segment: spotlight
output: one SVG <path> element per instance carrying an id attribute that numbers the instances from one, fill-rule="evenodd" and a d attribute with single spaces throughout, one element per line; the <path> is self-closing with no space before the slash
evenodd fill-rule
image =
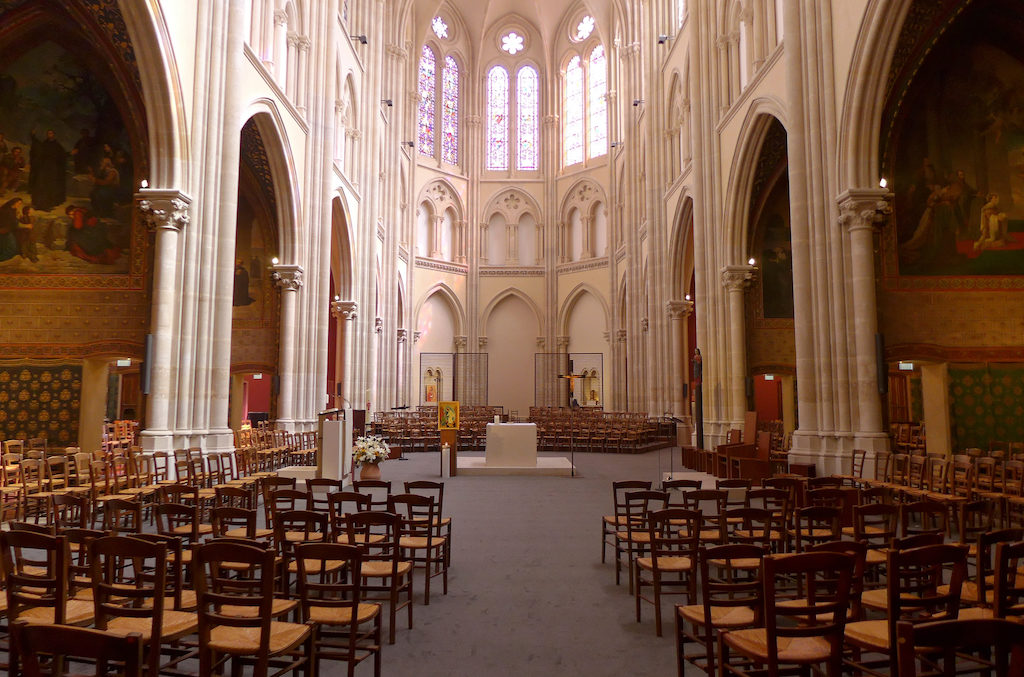
<path id="1" fill-rule="evenodd" d="M 402 145 L 407 147 L 412 148 L 416 145 L 413 141 L 404 141 L 403 140 Z"/>
<path id="2" fill-rule="evenodd" d="M 883 189 L 887 187 L 887 179 L 883 177 L 882 177 L 879 182 L 879 187 Z"/>
<path id="3" fill-rule="evenodd" d="M 658 36 L 658 44 L 661 45 L 665 44 L 668 41 L 669 37 L 668 35 L 660 34 Z"/>
<path id="4" fill-rule="evenodd" d="M 750 257 L 752 258 L 749 258 L 747 263 L 751 266 L 755 266 L 756 265 L 756 261 L 754 257 Z"/>
<path id="5" fill-rule="evenodd" d="M 690 301 L 691 300 L 691 296 L 688 294 L 687 293 L 684 297 L 684 298 L 686 301 Z"/>
<path id="6" fill-rule="evenodd" d="M 149 187 L 149 185 L 148 180 L 144 179 L 143 179 L 140 184 L 140 189 L 145 189 Z"/>
<path id="7" fill-rule="evenodd" d="M 362 45 L 367 45 L 367 37 L 364 33 L 359 35 L 350 35 L 350 38 L 357 41 Z"/>
<path id="8" fill-rule="evenodd" d="M 387 106 L 389 107 L 393 106 L 393 100 L 391 99 L 382 99 L 381 102 L 382 104 Z"/>
<path id="9" fill-rule="evenodd" d="M 644 103 L 644 99 L 634 99 L 632 104 L 634 107 L 638 107 L 640 105 Z"/>
<path id="10" fill-rule="evenodd" d="M 622 145 L 622 142 L 618 141 L 614 141 L 616 142 L 610 142 L 609 146 L 612 148 L 616 148 Z"/>
<path id="11" fill-rule="evenodd" d="M 277 257 L 273 257 L 271 261 L 272 265 L 276 265 L 275 266 L 279 264 L 279 260 Z"/>

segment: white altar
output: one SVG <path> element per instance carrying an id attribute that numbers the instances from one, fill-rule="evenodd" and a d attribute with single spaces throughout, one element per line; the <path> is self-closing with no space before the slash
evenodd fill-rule
<path id="1" fill-rule="evenodd" d="M 537 426 L 533 423 L 489 423 L 486 427 L 486 440 L 485 463 L 486 467 L 537 467 Z"/>
<path id="2" fill-rule="evenodd" d="M 459 452 L 457 457 L 458 475 L 536 475 L 571 476 L 573 469 L 570 460 L 562 456 L 537 456 L 537 426 L 532 423 L 488 423 L 486 429 L 486 444 L 484 456 Z"/>

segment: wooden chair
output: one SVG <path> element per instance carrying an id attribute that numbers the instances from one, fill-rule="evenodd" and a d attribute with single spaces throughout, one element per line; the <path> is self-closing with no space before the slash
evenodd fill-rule
<path id="1" fill-rule="evenodd" d="M 404 491 L 408 493 L 432 497 L 435 501 L 436 511 L 434 528 L 437 536 L 445 537 L 445 566 L 450 568 L 452 545 L 451 546 L 452 520 L 450 516 L 445 515 L 444 506 L 444 482 L 422 480 L 404 482 Z"/>
<path id="2" fill-rule="evenodd" d="M 282 670 L 290 670 L 315 664 L 315 626 L 274 620 L 274 593 L 276 565 L 276 552 L 253 546 L 217 540 L 196 547 L 193 555 L 194 575 L 198 601 L 198 622 L 200 673 L 209 676 L 230 657 L 234 670 L 240 670 L 242 663 L 252 663 L 256 677 L 266 677 L 275 658 L 286 657 Z M 245 576 L 237 575 L 239 564 L 244 565 Z"/>
<path id="3" fill-rule="evenodd" d="M 181 503 L 160 503 L 154 506 L 154 510 L 158 534 L 168 536 L 174 536 L 182 539 L 184 547 L 187 553 L 193 545 L 200 543 L 202 539 L 213 534 L 213 525 L 200 522 L 200 509 L 198 505 L 189 505 Z"/>
<path id="4" fill-rule="evenodd" d="M 306 510 L 281 510 L 274 515 L 274 541 L 283 564 L 283 572 L 287 573 L 282 582 L 282 592 L 290 594 L 290 577 L 298 574 L 298 565 L 296 561 L 294 549 L 298 544 L 323 542 L 327 540 L 329 524 L 328 515 Z M 343 562 L 332 562 L 332 571 L 342 568 Z"/>
<path id="5" fill-rule="evenodd" d="M 88 496 L 68 493 L 54 494 L 51 501 L 52 516 L 51 523 L 59 529 L 72 528 L 87 528 L 92 525 L 92 518 L 90 510 L 91 505 Z"/>
<path id="6" fill-rule="evenodd" d="M 298 564 L 297 586 L 302 621 L 316 623 L 319 630 L 316 640 L 317 671 L 323 658 L 346 661 L 348 677 L 353 677 L 357 665 L 368 658 L 373 658 L 375 675 L 380 676 L 381 646 L 381 608 L 379 604 L 363 602 L 362 578 L 357 575 L 345 576 L 340 570 L 332 570 L 332 562 L 345 562 L 349 571 L 360 572 L 364 557 L 358 546 L 333 543 L 310 543 L 296 545 L 295 553 Z"/>
<path id="7" fill-rule="evenodd" d="M 1024 542 L 1019 540 L 1012 542 L 1003 542 L 996 544 L 993 584 L 993 615 L 998 618 L 1015 620 L 1019 622 L 1024 616 L 1024 581 L 1021 576 L 1021 570 L 1024 566 Z"/>
<path id="8" fill-rule="evenodd" d="M 684 496 L 684 505 L 688 509 L 697 511 L 701 513 L 703 522 L 700 537 L 702 544 L 707 545 L 720 544 L 724 542 L 725 534 L 725 523 L 720 519 L 727 508 L 728 500 L 728 491 L 724 489 L 703 489 L 687 492 Z"/>
<path id="9" fill-rule="evenodd" d="M 747 665 L 736 665 L 731 658 L 732 652 L 756 665 L 765 665 L 769 674 L 778 675 L 781 665 L 791 665 L 803 668 L 823 664 L 827 675 L 836 677 L 840 676 L 842 656 L 840 649 L 846 624 L 846 615 L 855 563 L 852 556 L 834 552 L 806 552 L 795 554 L 766 556 L 763 568 L 764 610 L 764 627 L 722 631 L 719 637 L 720 674 L 752 675 Z M 779 583 L 798 580 L 797 589 L 803 591 L 800 598 L 779 600 L 776 593 Z"/>
<path id="10" fill-rule="evenodd" d="M 414 567 L 422 566 L 424 570 L 424 605 L 429 605 L 431 578 L 441 575 L 443 594 L 448 595 L 447 538 L 439 534 L 435 524 L 438 519 L 437 506 L 433 497 L 407 493 L 390 496 L 388 510 L 402 517 L 399 545 L 403 560 L 412 562 Z"/>
<path id="11" fill-rule="evenodd" d="M 11 625 L 12 653 L 17 659 L 12 660 L 12 673 L 30 677 L 54 677 L 65 673 L 61 668 L 62 660 L 69 657 L 94 661 L 94 674 L 98 677 L 116 673 L 125 677 L 143 677 L 143 638 L 136 632 L 124 636 L 93 629 L 69 626 L 29 624 L 21 620 Z M 45 671 L 40 658 L 58 646 L 61 653 Z"/>
<path id="12" fill-rule="evenodd" d="M 389 609 L 389 644 L 395 643 L 397 611 L 403 607 L 407 609 L 407 622 L 410 629 L 413 625 L 412 595 L 413 591 L 413 563 L 400 559 L 399 538 L 401 527 L 401 518 L 393 513 L 368 511 L 348 514 L 346 520 L 347 542 L 358 546 L 363 553 L 364 558 L 358 573 L 363 582 L 364 599 L 387 601 Z"/>
<path id="13" fill-rule="evenodd" d="M 113 535 L 120 535 L 138 533 L 143 532 L 143 506 L 140 501 L 120 498 L 111 498 L 106 501 L 103 512 L 103 529 Z"/>
<path id="14" fill-rule="evenodd" d="M 627 574 L 630 594 L 633 594 L 634 573 L 633 568 L 636 557 L 646 553 L 649 544 L 648 517 L 650 512 L 667 508 L 668 494 L 665 492 L 649 490 L 627 492 L 625 499 L 625 528 L 616 532 L 616 558 L 615 565 L 616 585 L 620 584 L 622 564 L 622 557 L 626 559 L 625 566 Z"/>
<path id="15" fill-rule="evenodd" d="M 782 552 L 786 547 L 789 541 L 789 530 L 792 523 L 792 510 L 796 509 L 789 501 L 789 492 L 784 489 L 764 488 L 753 488 L 745 494 L 747 507 L 758 509 L 768 510 L 772 515 L 772 528 L 770 534 L 773 552 Z"/>
<path id="16" fill-rule="evenodd" d="M 7 587 L 7 616 L 10 621 L 24 620 L 32 623 L 74 625 L 86 625 L 93 620 L 92 602 L 69 599 L 68 586 L 68 547 L 66 538 L 28 531 L 13 530 L 0 533 L 0 555 Z"/>
<path id="17" fill-rule="evenodd" d="M 866 459 L 867 451 L 862 449 L 854 449 L 851 454 L 851 466 L 849 474 L 836 474 L 832 476 L 843 483 L 853 487 L 859 487 L 863 482 L 864 467 Z"/>
<path id="18" fill-rule="evenodd" d="M 841 526 L 841 510 L 835 507 L 817 506 L 811 506 L 797 509 L 794 518 L 794 551 L 802 552 L 818 544 L 838 540 L 842 537 Z"/>
<path id="19" fill-rule="evenodd" d="M 150 675 L 157 675 L 160 669 L 161 645 L 194 633 L 198 628 L 198 620 L 195 614 L 165 608 L 167 564 L 167 546 L 163 543 L 146 541 L 130 537 L 111 536 L 94 539 L 91 544 L 92 583 L 96 628 L 116 634 L 138 633 L 146 647 L 146 661 Z"/>
<path id="20" fill-rule="evenodd" d="M 342 480 L 336 480 L 328 478 L 306 478 L 307 502 L 306 510 L 323 512 L 327 513 L 329 509 L 328 502 L 328 498 L 330 494 L 344 489 Z"/>
<path id="21" fill-rule="evenodd" d="M 917 624 L 901 620 L 897 625 L 897 662 L 899 677 L 916 677 L 920 674 L 958 674 L 967 671 L 1011 677 L 1024 677 L 1024 624 L 1003 619 L 971 619 L 967 620 L 944 620 Z M 918 661 L 927 669 L 924 673 L 917 672 Z M 969 658 L 965 655 L 967 650 L 974 650 Z"/>
<path id="22" fill-rule="evenodd" d="M 383 480 L 357 480 L 352 483 L 354 491 L 371 497 L 371 510 L 388 510 L 388 502 L 391 495 L 391 482 Z"/>
<path id="23" fill-rule="evenodd" d="M 851 535 L 854 539 L 867 547 L 866 564 L 873 581 L 880 580 L 877 569 L 887 562 L 887 548 L 896 536 L 899 522 L 899 507 L 881 502 L 854 506 L 854 519 L 851 534 L 843 530 L 844 535 Z"/>
<path id="24" fill-rule="evenodd" d="M 333 541 L 338 543 L 349 544 L 346 522 L 347 515 L 356 513 L 369 511 L 371 500 L 369 496 L 357 492 L 343 491 L 333 493 L 328 496 L 331 537 Z M 371 534 L 370 538 L 377 538 L 376 534 Z"/>
<path id="25" fill-rule="evenodd" d="M 698 551 L 700 604 L 675 605 L 677 666 L 679 677 L 685 677 L 685 663 L 689 662 L 712 677 L 716 674 L 716 644 L 719 631 L 758 627 L 762 621 L 763 593 L 760 563 L 766 553 L 764 548 L 748 544 L 731 544 L 711 547 L 700 547 Z M 703 654 L 687 654 L 685 646 L 690 640 L 703 646 Z M 746 566 L 751 561 L 758 561 L 757 567 Z M 735 567 L 739 563 L 743 563 L 743 567 Z"/>
<path id="26" fill-rule="evenodd" d="M 917 501 L 909 503 L 905 503 L 900 506 L 900 535 L 904 537 L 924 533 L 939 533 L 945 538 L 949 533 L 949 516 L 947 506 L 934 501 Z"/>
<path id="27" fill-rule="evenodd" d="M 625 481 L 616 481 L 612 483 L 613 493 L 613 514 L 602 516 L 602 548 L 601 559 L 602 563 L 606 562 L 606 545 L 612 545 L 614 549 L 617 545 L 615 534 L 626 527 L 625 502 L 625 497 L 628 492 L 651 489 L 652 485 L 651 481 L 631 480 Z"/>
<path id="28" fill-rule="evenodd" d="M 845 662 L 854 670 L 870 669 L 876 665 L 860 658 L 861 652 L 888 656 L 882 664 L 887 665 L 892 674 L 897 674 L 896 635 L 897 623 L 901 620 L 920 622 L 935 618 L 956 618 L 959 610 L 961 587 L 966 576 L 967 564 L 967 547 L 957 545 L 941 544 L 902 550 L 890 549 L 887 562 L 887 601 L 886 618 L 853 622 L 846 626 L 846 644 L 854 650 L 854 656 Z"/>
<path id="29" fill-rule="evenodd" d="M 681 508 L 668 508 L 651 512 L 647 521 L 649 556 L 637 556 L 634 569 L 635 575 L 633 587 L 637 622 L 641 622 L 641 601 L 651 602 L 654 606 L 656 635 L 662 637 L 662 626 L 661 599 L 666 594 L 685 595 L 687 603 L 692 603 L 696 597 L 696 559 L 703 522 L 700 512 Z M 644 596 L 644 587 L 651 587 L 651 598 Z"/>

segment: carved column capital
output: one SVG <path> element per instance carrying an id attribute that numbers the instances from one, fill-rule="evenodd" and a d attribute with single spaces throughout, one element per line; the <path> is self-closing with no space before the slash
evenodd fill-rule
<path id="1" fill-rule="evenodd" d="M 293 264 L 278 264 L 271 267 L 272 271 L 271 279 L 284 291 L 297 291 L 303 286 L 303 270 L 301 266 Z"/>
<path id="2" fill-rule="evenodd" d="M 275 25 L 282 26 L 287 24 L 288 17 L 286 11 L 282 9 L 279 9 L 274 12 L 273 19 Z"/>
<path id="3" fill-rule="evenodd" d="M 756 267 L 749 265 L 734 265 L 732 266 L 726 266 L 721 269 L 721 277 L 723 286 L 729 291 L 741 291 L 753 281 L 756 271 Z"/>
<path id="4" fill-rule="evenodd" d="M 559 352 L 567 352 L 570 341 L 570 336 L 556 336 L 556 344 Z"/>
<path id="5" fill-rule="evenodd" d="M 622 343 L 626 342 L 627 338 L 627 330 L 623 329 L 620 329 L 615 331 L 615 338 L 616 342 Z"/>
<path id="6" fill-rule="evenodd" d="M 546 345 L 546 338 L 542 336 L 536 337 L 536 343 L 538 350 L 543 351 Z"/>
<path id="7" fill-rule="evenodd" d="M 396 329 L 396 339 L 399 344 L 405 344 L 408 339 L 408 330 L 403 328 Z"/>
<path id="8" fill-rule="evenodd" d="M 380 317 L 375 317 L 374 324 L 374 329 L 375 333 L 379 334 L 383 334 L 383 319 Z"/>
<path id="9" fill-rule="evenodd" d="M 840 214 L 838 220 L 840 226 L 852 232 L 861 229 L 872 229 L 884 222 L 891 212 L 891 203 L 892 193 L 884 189 L 853 189 L 845 192 L 837 199 Z"/>
<path id="10" fill-rule="evenodd" d="M 482 350 L 486 349 L 488 342 L 488 338 L 484 336 L 482 336 L 478 338 L 478 344 L 480 349 Z"/>
<path id="11" fill-rule="evenodd" d="M 422 335 L 422 331 L 414 331 L 413 334 L 413 344 L 418 343 Z"/>
<path id="12" fill-rule="evenodd" d="M 356 301 L 352 300 L 336 300 L 331 303 L 331 312 L 334 317 L 340 317 L 346 320 L 354 320 L 357 316 L 357 309 L 358 305 Z"/>
<path id="13" fill-rule="evenodd" d="M 681 320 L 686 318 L 693 314 L 694 310 L 694 302 L 687 300 L 670 300 L 665 303 L 668 316 L 673 320 Z"/>
<path id="14" fill-rule="evenodd" d="M 189 211 L 191 203 L 191 198 L 182 192 L 175 190 L 165 190 L 145 188 L 140 190 L 135 195 L 138 210 L 145 225 L 151 231 L 161 229 L 181 231 L 190 223 L 190 217 Z"/>
<path id="15" fill-rule="evenodd" d="M 640 323 L 641 331 L 645 332 L 649 332 L 649 319 L 645 317 L 640 319 Z"/>
<path id="16" fill-rule="evenodd" d="M 467 346 L 468 337 L 464 336 L 455 336 L 454 341 L 456 352 L 464 352 Z"/>

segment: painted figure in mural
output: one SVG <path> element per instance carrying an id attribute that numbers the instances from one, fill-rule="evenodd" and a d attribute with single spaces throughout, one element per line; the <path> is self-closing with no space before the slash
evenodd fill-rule
<path id="1" fill-rule="evenodd" d="M 993 192 L 987 195 L 986 202 L 981 211 L 980 237 L 975 243 L 974 247 L 976 251 L 989 248 L 997 248 L 1005 246 L 1008 222 L 1007 214 L 998 210 L 1000 199 L 998 194 Z"/>
<path id="2" fill-rule="evenodd" d="M 45 140 L 37 138 L 34 129 L 31 133 L 32 142 L 29 159 L 29 189 L 34 209 L 47 211 L 63 203 L 66 198 L 66 163 L 67 153 L 57 138 L 53 129 L 47 131 Z"/>
<path id="3" fill-rule="evenodd" d="M 24 170 L 26 166 L 26 159 L 21 147 L 15 146 L 10 152 L 0 157 L 0 192 L 5 192 L 8 190 L 17 190 L 23 180 Z"/>
<path id="4" fill-rule="evenodd" d="M 24 205 L 21 209 L 21 213 L 18 219 L 18 228 L 16 234 L 16 238 L 18 242 L 20 254 L 25 258 L 34 263 L 38 262 L 38 253 L 34 236 L 33 229 L 34 224 L 32 214 L 32 207 L 28 205 Z"/>
<path id="5" fill-rule="evenodd" d="M 20 198 L 12 198 L 0 206 L 0 261 L 5 261 L 18 255 L 20 251 L 16 236 L 18 225 L 18 209 L 24 201 Z"/>
<path id="6" fill-rule="evenodd" d="M 694 387 L 701 385 L 702 379 L 702 357 L 699 348 L 695 348 L 692 360 L 693 378 L 693 383 Z"/>
<path id="7" fill-rule="evenodd" d="M 968 184 L 965 173 L 962 169 L 956 171 L 955 176 L 949 181 L 951 195 L 955 196 L 954 213 L 958 227 L 958 235 L 969 235 L 972 204 L 977 194 L 977 189 Z"/>
<path id="8" fill-rule="evenodd" d="M 89 172 L 94 163 L 95 151 L 95 140 L 88 128 L 81 128 L 80 137 L 71 151 L 71 154 L 73 158 L 74 170 L 76 174 L 85 174 Z"/>
<path id="9" fill-rule="evenodd" d="M 456 416 L 454 408 L 449 406 L 450 407 L 444 407 L 442 414 L 442 427 L 448 429 L 453 429 L 456 425 Z"/>
<path id="10" fill-rule="evenodd" d="M 248 306 L 256 300 L 249 296 L 249 274 L 241 258 L 237 258 L 234 274 L 233 298 L 232 306 Z"/>
<path id="11" fill-rule="evenodd" d="M 92 212 L 81 206 L 69 205 L 64 212 L 71 218 L 71 224 L 67 231 L 66 248 L 71 254 L 90 263 L 107 264 L 112 264 L 118 259 L 121 253 L 121 248 L 117 246 L 110 240 L 106 226 Z"/>
<path id="12" fill-rule="evenodd" d="M 113 163 L 113 159 L 104 156 L 100 161 L 98 167 L 95 171 L 89 169 L 89 175 L 94 187 L 90 194 L 93 210 L 97 217 L 113 217 L 113 209 L 120 183 L 119 174 Z"/>
<path id="13" fill-rule="evenodd" d="M 121 204 L 126 203 L 131 201 L 133 194 L 133 166 L 131 158 L 124 150 L 115 150 L 113 162 L 113 165 L 119 176 L 119 182 L 115 202 Z"/>

